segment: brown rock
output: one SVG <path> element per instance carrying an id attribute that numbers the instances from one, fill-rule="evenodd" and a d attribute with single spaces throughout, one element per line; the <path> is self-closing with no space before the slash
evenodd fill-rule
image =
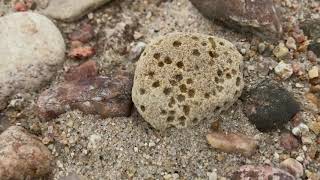
<path id="1" fill-rule="evenodd" d="M 64 77 L 66 81 L 77 81 L 87 79 L 91 77 L 93 77 L 97 76 L 98 72 L 97 66 L 95 61 L 91 60 L 88 61 L 84 63 L 79 66 L 70 68 L 67 72 Z"/>
<path id="2" fill-rule="evenodd" d="M 245 0 L 190 0 L 194 5 L 203 15 L 212 20 L 217 20 L 239 31 L 249 31 L 259 35 L 264 38 L 270 38 L 274 39 L 278 38 L 282 31 L 282 26 L 278 17 L 275 6 L 272 0 L 258 0 L 260 1 Z"/>
<path id="3" fill-rule="evenodd" d="M 298 148 L 299 146 L 299 142 L 298 140 L 294 135 L 289 132 L 284 132 L 286 133 L 282 133 L 280 139 L 280 146 L 284 148 L 285 149 L 290 151 Z"/>
<path id="4" fill-rule="evenodd" d="M 51 171 L 51 167 L 52 157 L 50 151 L 34 136 L 30 134 L 24 129 L 21 127 L 16 126 L 12 126 L 0 135 L 0 155 L 0 174 L 1 180 L 22 179 L 35 179 L 40 177 L 45 176 Z"/>
<path id="5" fill-rule="evenodd" d="M 93 47 L 89 46 L 82 46 L 84 47 L 79 47 L 73 48 L 70 50 L 69 57 L 77 59 L 82 59 L 90 57 L 95 54 L 95 51 Z"/>
<path id="6" fill-rule="evenodd" d="M 298 178 L 303 176 L 304 172 L 304 170 L 302 164 L 296 160 L 292 158 L 289 158 L 280 163 L 280 168 L 288 172 L 294 176 Z"/>
<path id="7" fill-rule="evenodd" d="M 214 132 L 207 135 L 207 140 L 208 142 L 212 147 L 227 153 L 239 153 L 246 156 L 250 156 L 255 153 L 255 151 L 257 148 L 257 142 L 253 139 L 247 136 L 240 134 L 231 133 L 227 134 L 216 132 Z"/>
<path id="8" fill-rule="evenodd" d="M 265 180 L 273 179 L 282 180 L 295 180 L 294 176 L 293 176 L 287 172 L 282 170 L 268 165 L 258 166 L 248 165 L 247 165 L 240 167 L 240 169 L 238 171 L 234 172 L 231 178 L 231 180 L 245 180 L 243 179 L 258 180 L 258 179 Z"/>
<path id="9" fill-rule="evenodd" d="M 83 23 L 80 27 L 80 28 L 70 34 L 69 35 L 69 39 L 73 41 L 79 41 L 83 43 L 89 42 L 94 36 L 94 31 L 92 26 L 91 25 L 87 23 Z"/>
<path id="10" fill-rule="evenodd" d="M 23 2 L 18 2 L 14 4 L 14 10 L 17 12 L 23 12 L 28 10 L 28 9 L 27 5 Z"/>
<path id="11" fill-rule="evenodd" d="M 93 77 L 76 81 L 66 82 L 53 87 L 43 92 L 40 96 L 37 103 L 39 114 L 39 116 L 45 119 L 55 118 L 69 109 L 77 109 L 88 114 L 98 114 L 104 117 L 109 117 L 130 116 L 132 104 L 131 98 L 132 80 L 132 75 L 124 72 L 112 75 Z"/>

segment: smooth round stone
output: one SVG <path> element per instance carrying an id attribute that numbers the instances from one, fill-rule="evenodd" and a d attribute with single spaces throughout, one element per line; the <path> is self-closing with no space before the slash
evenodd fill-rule
<path id="1" fill-rule="evenodd" d="M 63 63 L 65 52 L 65 45 L 64 40 L 60 32 L 53 22 L 44 16 L 35 13 L 27 12 L 21 13 L 14 13 L 0 18 L 0 60 L 0 109 L 5 108 L 9 96 L 16 93 L 22 93 L 37 89 L 52 77 L 59 66 Z"/>

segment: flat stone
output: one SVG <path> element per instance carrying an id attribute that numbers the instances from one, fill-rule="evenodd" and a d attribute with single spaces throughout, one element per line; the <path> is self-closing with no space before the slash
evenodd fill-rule
<path id="1" fill-rule="evenodd" d="M 233 173 L 232 177 L 231 178 L 232 180 L 255 179 L 261 179 L 265 180 L 269 179 L 286 180 L 295 180 L 295 177 L 290 174 L 287 172 L 277 168 L 268 165 L 256 166 L 250 165 L 247 165 L 240 167 L 240 169 Z"/>
<path id="2" fill-rule="evenodd" d="M 214 132 L 207 135 L 207 140 L 210 145 L 214 148 L 228 153 L 239 153 L 246 156 L 250 156 L 254 154 L 257 148 L 257 143 L 254 139 L 242 134 L 238 134 L 230 133 L 227 134 L 218 132 Z"/>
<path id="3" fill-rule="evenodd" d="M 243 99 L 245 100 L 245 113 L 249 119 L 251 123 L 252 123 L 256 126 L 258 130 L 263 131 L 271 131 L 283 127 L 283 125 L 289 121 L 298 113 L 300 109 L 300 105 L 288 91 L 276 84 L 271 82 L 266 81 L 260 84 L 255 88 L 254 88 L 244 95 Z"/>
<path id="4" fill-rule="evenodd" d="M 132 105 L 131 95 L 132 83 L 132 76 L 128 73 L 122 73 L 122 72 L 108 76 L 99 76 L 86 78 L 69 82 L 65 82 L 52 87 L 40 94 L 40 96 L 37 103 L 39 115 L 41 118 L 49 120 L 50 119 L 55 118 L 69 110 L 73 109 L 77 109 L 87 114 L 96 114 L 100 115 L 104 118 L 109 117 L 130 116 Z"/>
<path id="5" fill-rule="evenodd" d="M 282 26 L 278 16 L 276 10 L 275 6 L 272 0 L 258 0 L 260 1 L 244 0 L 191 0 L 195 7 L 205 16 L 211 20 L 217 20 L 230 27 L 240 32 L 247 31 L 251 32 L 260 36 L 267 39 L 277 39 L 282 32 Z"/>
<path id="6" fill-rule="evenodd" d="M 280 163 L 280 168 L 288 172 L 297 178 L 298 178 L 302 177 L 304 173 L 304 169 L 302 164 L 296 160 L 292 158 L 289 158 Z"/>
<path id="7" fill-rule="evenodd" d="M 42 11 L 42 13 L 52 18 L 60 20 L 69 22 L 78 20 L 79 19 L 90 12 L 98 8 L 106 3 L 110 1 L 111 0 L 50 0 L 48 5 L 47 8 Z"/>
<path id="8" fill-rule="evenodd" d="M 56 26 L 46 17 L 35 13 L 27 12 L 22 12 L 20 13 L 14 13 L 0 18 L 0 60 L 0 110 L 6 107 L 8 97 L 18 92 L 28 92 L 37 89 L 46 82 L 50 80 L 62 63 L 64 59 L 65 49 L 65 44 L 62 35 Z"/>
<path id="9" fill-rule="evenodd" d="M 48 175 L 51 171 L 53 166 L 52 167 L 51 163 L 53 159 L 49 150 L 38 140 L 36 136 L 29 134 L 26 130 L 21 127 L 16 126 L 12 126 L 5 131 L 0 135 L 0 155 L 0 174 L 1 180 L 22 179 L 37 179 L 44 176 Z"/>

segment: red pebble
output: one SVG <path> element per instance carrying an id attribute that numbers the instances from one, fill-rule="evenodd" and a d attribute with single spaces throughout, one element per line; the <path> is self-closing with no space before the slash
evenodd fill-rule
<path id="1" fill-rule="evenodd" d="M 80 59 L 85 58 L 91 57 L 91 56 L 95 54 L 95 50 L 91 47 L 89 46 L 85 46 L 83 47 L 79 47 L 71 49 L 70 54 L 69 52 L 69 57 L 74 58 Z"/>
<path id="2" fill-rule="evenodd" d="M 284 132 L 286 133 L 282 133 L 280 139 L 280 146 L 284 148 L 285 149 L 290 151 L 298 148 L 299 146 L 299 142 L 297 138 L 292 134 L 288 132 Z"/>
<path id="3" fill-rule="evenodd" d="M 97 76 L 97 66 L 95 61 L 91 60 L 88 61 L 84 63 L 79 66 L 75 67 L 73 67 L 69 70 L 67 72 L 64 77 L 66 81 L 76 81 L 83 80 L 88 78 Z"/>
<path id="4" fill-rule="evenodd" d="M 68 36 L 70 40 L 75 41 L 79 41 L 83 43 L 85 43 L 91 40 L 94 36 L 94 32 L 93 27 L 89 24 L 85 23 L 80 26 L 80 29 L 77 30 L 73 32 Z"/>
<path id="5" fill-rule="evenodd" d="M 16 4 L 15 2 L 14 9 L 15 11 L 20 12 L 27 11 L 28 9 L 27 5 L 25 3 L 21 2 L 17 2 Z"/>

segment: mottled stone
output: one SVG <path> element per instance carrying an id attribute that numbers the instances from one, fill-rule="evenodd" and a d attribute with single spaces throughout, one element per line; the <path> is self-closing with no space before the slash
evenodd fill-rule
<path id="1" fill-rule="evenodd" d="M 245 104 L 245 113 L 249 119 L 251 123 L 252 123 L 256 126 L 258 130 L 263 131 L 271 131 L 280 128 L 298 113 L 300 109 L 300 105 L 288 91 L 276 84 L 268 81 L 265 81 L 257 86 L 257 87 L 252 89 L 244 96 Z"/>
<path id="2" fill-rule="evenodd" d="M 76 67 L 72 67 L 68 70 L 64 76 L 65 80 L 68 81 L 75 81 L 84 80 L 89 78 L 94 77 L 98 75 L 98 69 L 96 64 L 95 61 L 91 60 L 88 61 Z"/>
<path id="3" fill-rule="evenodd" d="M 280 146 L 287 150 L 291 151 L 297 149 L 299 146 L 299 142 L 297 138 L 292 134 L 289 132 L 285 132 L 281 134 L 280 139 Z"/>
<path id="4" fill-rule="evenodd" d="M 80 27 L 71 33 L 70 32 L 69 36 L 68 36 L 70 40 L 75 41 L 79 41 L 83 43 L 85 43 L 89 41 L 93 38 L 95 34 L 92 25 L 91 25 L 87 23 L 82 23 Z"/>
<path id="5" fill-rule="evenodd" d="M 250 156 L 254 154 L 257 148 L 257 142 L 252 138 L 242 134 L 228 133 L 227 134 L 218 132 L 214 132 L 207 135 L 207 140 L 210 145 L 214 148 L 228 153 L 239 153 L 246 156 Z"/>
<path id="6" fill-rule="evenodd" d="M 297 178 L 298 178 L 302 177 L 304 173 L 304 169 L 302 164 L 296 160 L 292 158 L 288 158 L 290 159 L 287 159 L 280 163 L 280 168 L 288 172 Z"/>
<path id="7" fill-rule="evenodd" d="M 49 150 L 36 137 L 30 134 L 24 129 L 21 127 L 16 126 L 12 126 L 5 131 L 0 135 L 0 174 L 1 180 L 26 179 L 36 179 L 40 177 L 45 176 L 51 172 L 52 168 L 51 163 L 53 159 Z"/>
<path id="8" fill-rule="evenodd" d="M 279 18 L 274 4 L 272 0 L 258 0 L 260 1 L 244 0 L 190 0 L 194 5 L 203 15 L 212 20 L 217 20 L 239 31 L 249 31 L 260 36 L 264 38 L 268 38 L 275 39 L 279 37 L 282 32 L 282 26 Z"/>

